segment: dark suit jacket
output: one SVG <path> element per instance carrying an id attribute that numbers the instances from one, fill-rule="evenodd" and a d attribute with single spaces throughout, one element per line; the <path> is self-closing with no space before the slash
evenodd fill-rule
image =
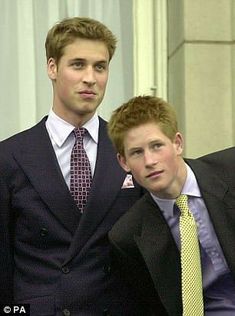
<path id="1" fill-rule="evenodd" d="M 208 154 L 200 158 L 202 160 L 212 166 L 214 171 L 230 186 L 232 191 L 235 192 L 235 147 L 232 147 L 209 154 Z"/>
<path id="2" fill-rule="evenodd" d="M 160 210 L 152 199 L 151 195 L 147 193 L 114 225 L 109 235 L 110 240 L 113 246 L 114 256 L 114 264 L 118 262 L 119 267 L 122 267 L 122 273 L 134 288 L 138 288 L 147 305 L 152 306 L 153 315 L 162 315 L 178 316 L 182 315 L 181 281 L 180 264 L 180 254 L 167 224 Z M 233 250 L 235 242 L 235 197 L 231 192 L 230 185 L 219 178 L 214 171 L 214 164 L 207 159 L 206 163 L 202 160 L 187 160 L 187 162 L 193 170 L 195 174 L 204 200 L 219 241 L 221 245 L 228 264 L 234 277 L 235 277 L 235 253 Z"/>
<path id="3" fill-rule="evenodd" d="M 61 315 L 63 309 L 65 315 L 80 315 L 84 316 L 99 315 L 141 315 L 141 307 L 134 294 L 119 277 L 118 272 L 110 270 L 110 247 L 107 234 L 113 225 L 132 205 L 143 194 L 140 187 L 121 189 L 126 174 L 120 167 L 117 161 L 115 153 L 106 133 L 106 123 L 100 118 L 99 139 L 96 167 L 90 195 L 86 208 L 81 217 L 64 180 L 46 129 L 44 118 L 39 124 L 0 143 L 0 303 L 5 304 L 14 301 L 20 303 L 31 303 L 31 315 Z"/>

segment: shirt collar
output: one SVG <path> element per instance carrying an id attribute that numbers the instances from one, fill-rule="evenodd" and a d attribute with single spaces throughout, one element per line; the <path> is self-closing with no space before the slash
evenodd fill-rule
<path id="1" fill-rule="evenodd" d="M 98 139 L 99 125 L 99 119 L 97 113 L 95 113 L 92 118 L 83 125 L 84 128 L 86 128 L 91 137 L 96 144 L 98 143 Z"/>
<path id="2" fill-rule="evenodd" d="M 74 129 L 75 127 L 55 114 L 55 112 L 51 109 L 48 116 L 46 123 L 47 128 L 51 136 L 57 145 L 59 147 L 63 146 L 64 143 Z M 98 137 L 99 121 L 97 113 L 95 113 L 91 119 L 82 126 L 86 128 L 89 134 L 95 143 L 98 143 Z"/>
<path id="3" fill-rule="evenodd" d="M 184 194 L 195 197 L 201 197 L 201 194 L 195 175 L 190 167 L 186 164 L 186 168 L 187 172 L 186 180 L 182 189 L 181 194 Z M 152 197 L 157 204 L 161 210 L 163 212 L 167 214 L 166 218 L 167 217 L 173 217 L 174 213 L 174 209 L 175 199 L 161 199 L 151 193 L 150 193 Z"/>
<path id="4" fill-rule="evenodd" d="M 186 180 L 182 189 L 181 194 L 183 194 L 194 197 L 201 197 L 201 193 L 199 187 L 194 173 L 190 167 L 186 164 L 187 171 L 187 175 Z"/>

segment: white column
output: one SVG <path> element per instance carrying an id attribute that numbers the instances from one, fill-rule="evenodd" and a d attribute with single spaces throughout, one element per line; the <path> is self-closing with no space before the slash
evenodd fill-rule
<path id="1" fill-rule="evenodd" d="M 167 39 L 166 0 L 134 0 L 133 3 L 134 31 L 134 95 L 149 94 L 167 98 Z"/>
<path id="2" fill-rule="evenodd" d="M 35 36 L 34 32 L 33 9 L 33 0 L 23 0 L 21 1 L 16 1 L 18 22 L 17 28 L 18 47 L 18 53 L 16 54 L 18 57 L 18 80 L 19 98 L 18 102 L 19 108 L 19 129 L 22 130 L 35 124 L 36 120 L 36 90 L 35 75 L 34 46 Z M 22 21 L 27 21 L 27 23 L 22 23 Z"/>

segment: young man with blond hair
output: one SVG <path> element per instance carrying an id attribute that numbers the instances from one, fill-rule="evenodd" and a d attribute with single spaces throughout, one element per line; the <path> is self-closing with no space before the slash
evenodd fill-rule
<path id="1" fill-rule="evenodd" d="M 147 306 L 151 306 L 152 315 L 171 316 L 189 315 L 194 316 L 204 315 L 211 316 L 229 316 L 235 314 L 235 254 L 233 250 L 235 239 L 235 201 L 234 188 L 229 181 L 216 175 L 216 156 L 197 159 L 183 159 L 183 137 L 178 129 L 175 111 L 169 104 L 160 98 L 149 96 L 137 96 L 115 110 L 108 125 L 108 131 L 112 141 L 118 153 L 117 157 L 120 164 L 125 171 L 132 174 L 136 181 L 148 191 L 114 226 L 108 236 L 113 246 L 114 259 L 114 265 L 118 267 L 123 276 L 141 296 Z M 190 217 L 194 222 L 197 246 L 200 250 L 199 261 L 200 279 L 195 279 L 195 284 L 187 284 L 190 289 L 194 290 L 195 286 L 202 289 L 198 293 L 201 297 L 200 313 L 196 311 L 197 299 L 195 305 L 187 307 L 185 293 L 190 301 L 195 293 L 186 293 L 183 287 L 183 264 L 181 260 L 183 243 L 180 227 L 181 212 L 177 202 L 181 196 L 187 197 Z M 222 160 L 221 164 L 225 170 L 229 170 L 228 161 Z M 196 272 L 192 263 L 190 276 Z M 190 256 L 194 250 L 189 248 Z M 186 228 L 191 230 L 191 225 Z"/>
<path id="2" fill-rule="evenodd" d="M 103 23 L 90 18 L 75 17 L 65 19 L 55 24 L 48 33 L 46 40 L 47 71 L 53 87 L 53 102 L 49 115 L 45 117 L 35 126 L 0 143 L 0 300 L 1 306 L 9 304 L 30 304 L 30 316 L 45 315 L 117 316 L 124 315 L 143 315 L 141 304 L 133 292 L 119 277 L 118 273 L 110 268 L 110 246 L 107 234 L 117 220 L 142 195 L 142 189 L 133 183 L 129 184 L 130 176 L 118 165 L 115 152 L 107 134 L 106 123 L 96 112 L 104 96 L 109 73 L 109 65 L 115 51 L 117 39 Z"/>

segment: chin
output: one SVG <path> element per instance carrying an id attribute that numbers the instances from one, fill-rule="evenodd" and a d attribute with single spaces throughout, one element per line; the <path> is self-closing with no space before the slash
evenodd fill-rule
<path id="1" fill-rule="evenodd" d="M 95 112 L 99 105 L 100 104 L 89 102 L 87 102 L 83 104 L 82 107 L 79 108 L 80 111 L 86 113 L 90 113 Z"/>
<path id="2" fill-rule="evenodd" d="M 160 198 L 164 198 L 162 199 L 166 198 L 166 190 L 164 188 L 160 187 L 156 188 L 155 188 L 151 190 L 152 193 Z"/>
<path id="3" fill-rule="evenodd" d="M 86 105 L 83 107 L 75 108 L 74 111 L 77 115 L 85 115 L 90 114 L 95 112 L 97 107 L 95 107 L 90 105 Z"/>

